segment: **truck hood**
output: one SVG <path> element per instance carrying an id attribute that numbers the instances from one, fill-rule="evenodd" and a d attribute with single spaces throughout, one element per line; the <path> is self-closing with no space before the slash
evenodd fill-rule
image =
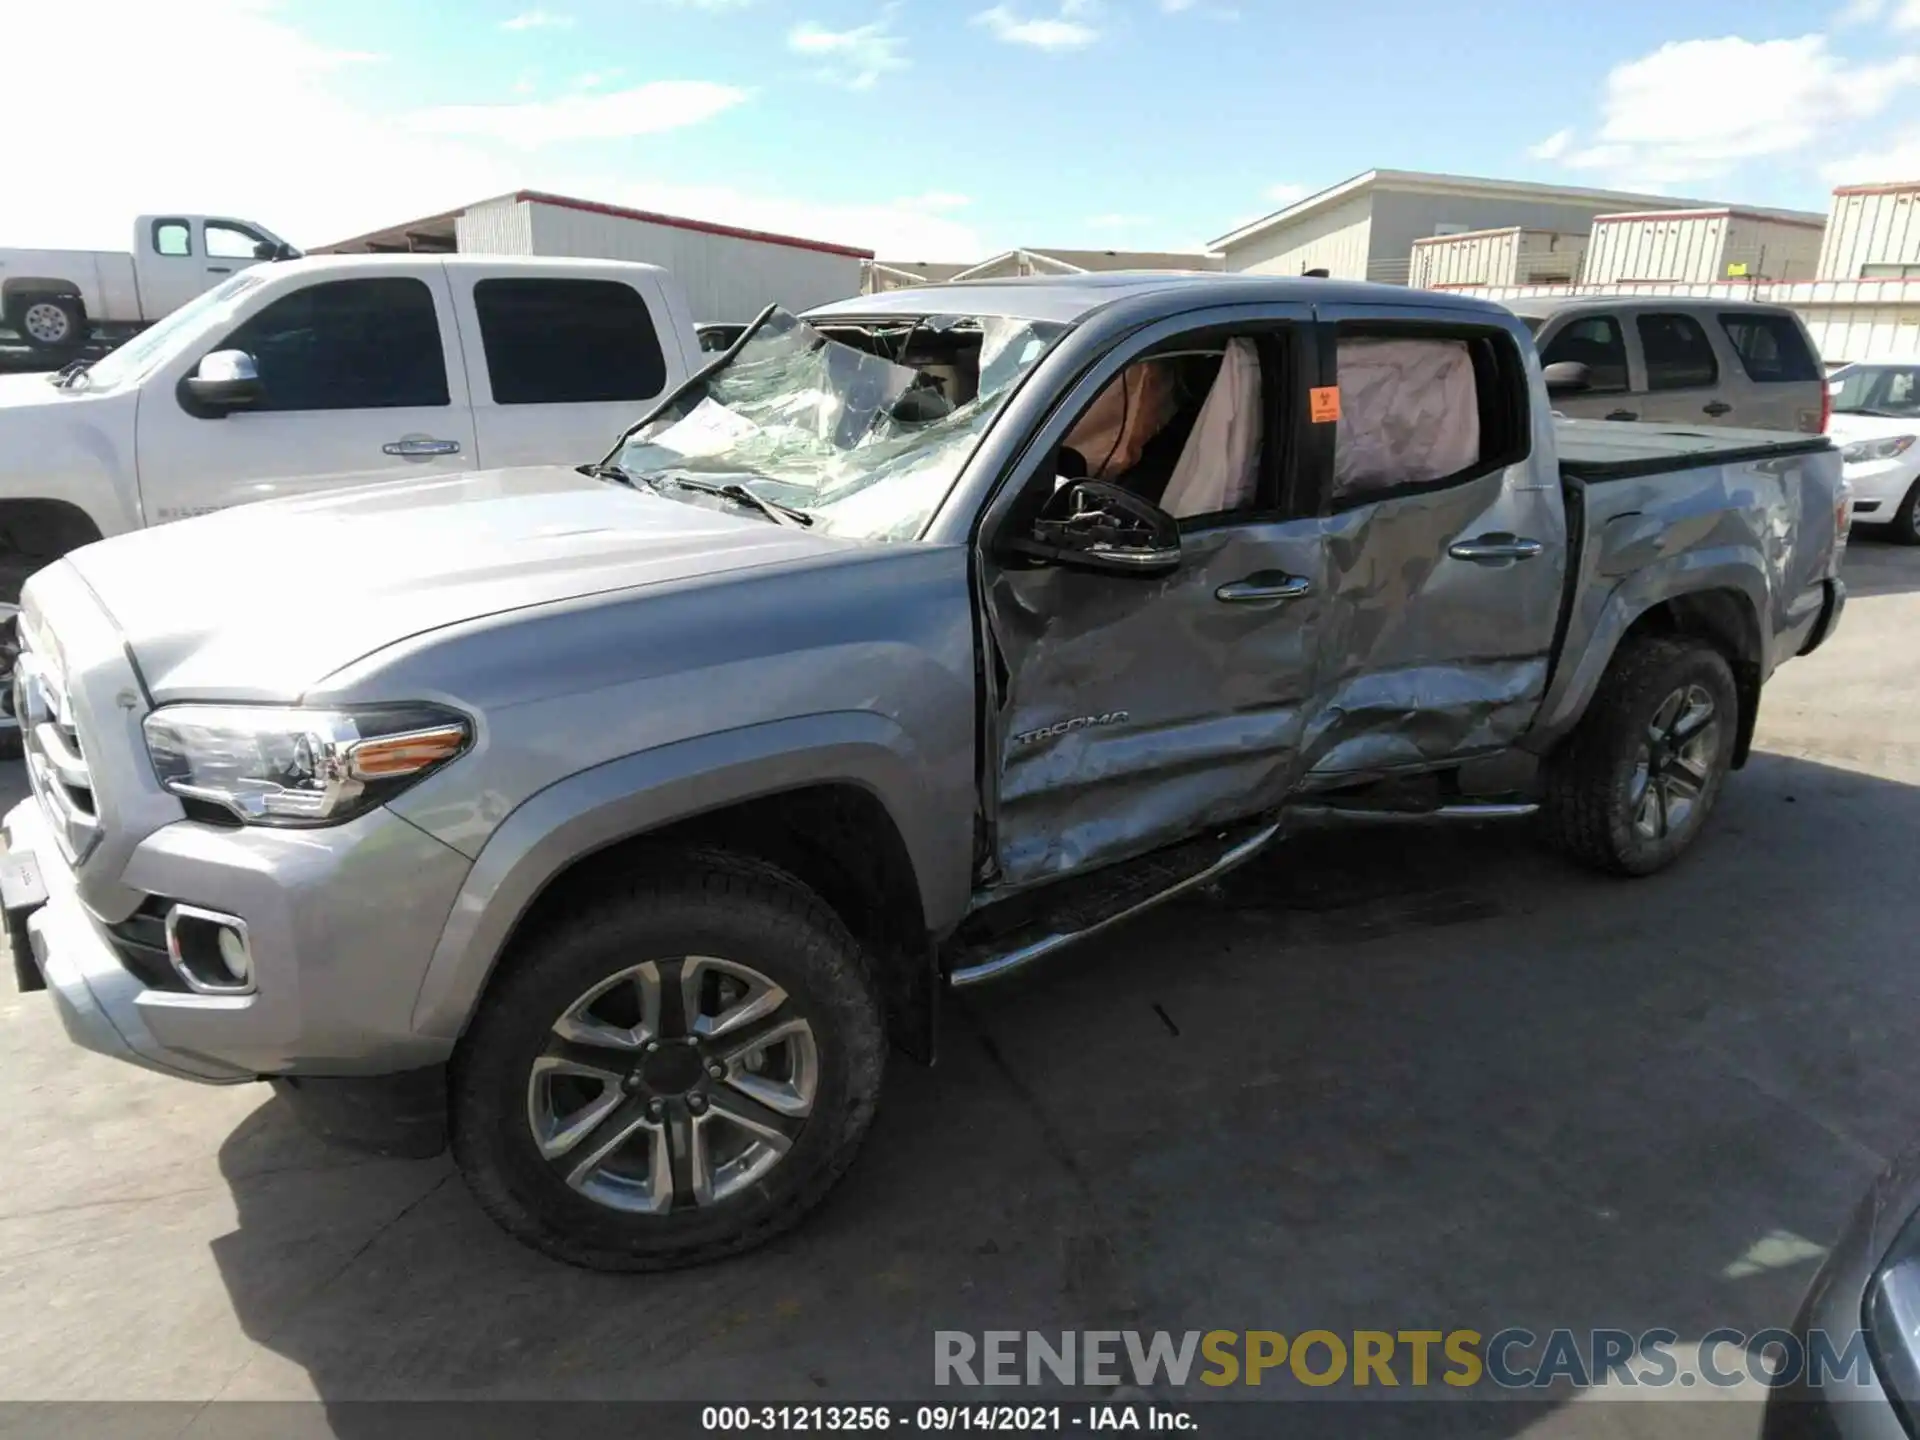
<path id="1" fill-rule="evenodd" d="M 0 410 L 15 409 L 32 406 L 50 406 L 62 403 L 70 403 L 86 394 L 84 390 L 67 391 L 54 386 L 48 373 L 29 372 L 16 374 L 0 374 Z"/>
<path id="2" fill-rule="evenodd" d="M 185 699 L 292 700 L 356 658 L 423 632 L 512 610 L 786 562 L 852 548 L 860 543 L 777 525 L 749 512 L 723 511 L 633 490 L 554 466 L 390 482 L 320 495 L 260 503 L 109 539 L 67 557 L 118 624 L 156 702 Z"/>

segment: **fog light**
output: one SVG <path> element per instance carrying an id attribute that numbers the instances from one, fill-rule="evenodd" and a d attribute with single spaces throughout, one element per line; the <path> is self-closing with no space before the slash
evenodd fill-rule
<path id="1" fill-rule="evenodd" d="M 228 995 L 250 993 L 255 984 L 246 922 L 233 916 L 188 905 L 175 905 L 168 911 L 165 921 L 167 949 L 174 968 L 190 989 L 198 993 Z"/>

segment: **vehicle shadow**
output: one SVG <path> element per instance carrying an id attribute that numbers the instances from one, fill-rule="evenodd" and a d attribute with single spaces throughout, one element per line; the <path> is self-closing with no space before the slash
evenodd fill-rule
<path id="1" fill-rule="evenodd" d="M 838 1194 L 798 1232 L 755 1254 L 694 1271 L 623 1278 L 568 1270 L 517 1247 L 483 1218 L 447 1162 L 370 1162 L 325 1151 L 276 1102 L 256 1110 L 220 1151 L 240 1222 L 212 1250 L 240 1323 L 265 1352 L 227 1393 L 288 1393 L 277 1360 L 293 1362 L 343 1437 L 387 1432 L 379 1399 L 805 1401 L 963 1399 L 933 1382 L 936 1330 L 1331 1330 L 1672 1329 L 1686 1347 L 1719 1326 L 1751 1332 L 1789 1322 L 1820 1254 L 1881 1164 L 1920 1131 L 1920 1048 L 1912 1044 L 1917 978 L 1905 908 L 1863 898 L 1905 892 L 1920 852 L 1920 787 L 1760 753 L 1730 785 L 1709 837 L 1673 872 L 1640 882 L 1597 878 L 1541 852 L 1527 823 L 1313 833 L 1249 865 L 1212 890 L 949 1006 L 936 1068 L 896 1062 L 874 1134 Z M 1753 1434 L 1753 1405 L 1563 1405 L 1543 1430 L 1537 1405 L 1411 1383 L 1403 1357 L 1398 1391 L 1310 1390 L 1278 1372 L 1256 1388 L 1152 1390 L 1185 1401 L 1347 1399 L 1287 1409 L 1286 1432 L 1352 1433 L 1364 1402 L 1366 1434 Z M 1269 1422 L 1242 1408 L 1205 1427 Z M 997 1390 L 993 1400 L 1035 1400 L 1049 1391 Z"/>
<path id="2" fill-rule="evenodd" d="M 1920 589 L 1920 548 L 1903 545 L 1891 539 L 1886 527 L 1868 527 L 1856 525 L 1849 534 L 1847 550 L 1842 565 L 1842 573 L 1850 598 L 1890 594 L 1901 594 Z"/>

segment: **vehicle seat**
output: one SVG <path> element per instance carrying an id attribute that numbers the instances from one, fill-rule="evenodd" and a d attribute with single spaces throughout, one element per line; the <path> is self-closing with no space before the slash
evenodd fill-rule
<path id="1" fill-rule="evenodd" d="M 1161 504 L 1176 519 L 1227 512 L 1247 507 L 1255 497 L 1262 433 L 1262 389 L 1258 351 L 1253 339 L 1237 338 L 1228 343 L 1222 362 L 1167 485 Z"/>

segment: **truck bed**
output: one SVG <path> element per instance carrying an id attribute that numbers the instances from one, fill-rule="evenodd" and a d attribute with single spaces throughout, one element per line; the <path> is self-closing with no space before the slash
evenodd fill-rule
<path id="1" fill-rule="evenodd" d="M 1833 444 L 1826 435 L 1806 435 L 1778 431 L 1565 419 L 1556 419 L 1556 436 L 1562 475 L 1591 483 L 1821 451 Z"/>

